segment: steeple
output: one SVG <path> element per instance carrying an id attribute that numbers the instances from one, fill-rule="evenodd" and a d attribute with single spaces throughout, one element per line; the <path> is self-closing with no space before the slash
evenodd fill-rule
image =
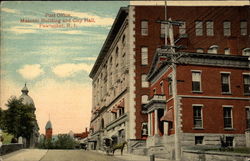
<path id="1" fill-rule="evenodd" d="M 26 85 L 26 82 L 25 85 L 21 91 L 23 94 L 27 95 L 29 91 Z"/>

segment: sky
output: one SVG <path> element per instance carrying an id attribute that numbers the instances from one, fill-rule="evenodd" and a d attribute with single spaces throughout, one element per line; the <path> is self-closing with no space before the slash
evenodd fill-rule
<path id="1" fill-rule="evenodd" d="M 7 100 L 12 96 L 20 97 L 22 88 L 26 82 L 29 90 L 29 95 L 33 98 L 36 108 L 36 115 L 40 129 L 40 133 L 45 133 L 45 123 L 50 119 L 52 123 L 54 134 L 61 133 L 67 133 L 71 130 L 76 133 L 83 132 L 90 122 L 91 105 L 92 101 L 91 80 L 88 76 L 117 14 L 121 6 L 127 6 L 129 2 L 122 2 L 118 1 L 114 2 L 81 1 L 61 2 L 52 1 L 46 2 L 37 1 L 19 2 L 6 1 L 1 3 L 1 68 L 0 72 L 1 80 L 0 108 L 6 109 Z"/>

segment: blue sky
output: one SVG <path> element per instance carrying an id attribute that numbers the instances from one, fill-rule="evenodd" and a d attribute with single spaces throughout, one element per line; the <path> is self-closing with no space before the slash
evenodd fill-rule
<path id="1" fill-rule="evenodd" d="M 104 42 L 117 13 L 121 6 L 127 6 L 129 2 L 113 1 L 102 2 L 92 1 L 84 1 L 58 2 L 54 1 L 44 2 L 39 1 L 21 2 L 12 2 L 10 1 L 1 3 L 1 101 L 1 107 L 5 108 L 4 105 L 9 97 L 13 95 L 17 96 L 21 95 L 20 91 L 26 81 L 30 91 L 30 95 L 34 100 L 37 109 L 36 113 L 42 134 L 49 114 L 56 133 L 67 132 L 71 130 L 75 132 L 82 132 L 89 124 L 91 105 L 91 80 L 88 75 Z M 40 22 L 30 22 L 28 23 L 20 22 L 20 19 L 38 20 Z M 61 21 L 60 23 L 54 22 L 41 22 L 41 19 L 49 19 L 49 21 Z M 61 24 L 64 27 L 51 28 L 53 26 Z M 50 26 L 42 29 L 39 24 Z M 87 19 L 93 20 L 96 22 L 83 22 Z M 72 26 L 75 24 L 72 28 L 67 27 L 67 23 Z M 48 13 L 51 16 L 55 13 L 55 17 L 48 17 Z M 62 18 L 62 14 L 70 16 Z M 68 22 L 62 22 L 67 20 Z"/>

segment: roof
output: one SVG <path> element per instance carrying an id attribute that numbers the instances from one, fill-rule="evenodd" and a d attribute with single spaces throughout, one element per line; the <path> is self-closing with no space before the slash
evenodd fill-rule
<path id="1" fill-rule="evenodd" d="M 46 123 L 45 129 L 52 129 L 52 124 L 50 120 Z"/>
<path id="2" fill-rule="evenodd" d="M 121 7 L 112 26 L 110 31 L 103 45 L 101 50 L 93 67 L 89 75 L 89 77 L 93 79 L 93 78 L 97 72 L 99 68 L 102 63 L 103 59 L 106 55 L 116 36 L 116 35 L 119 31 L 128 14 L 128 7 Z"/>

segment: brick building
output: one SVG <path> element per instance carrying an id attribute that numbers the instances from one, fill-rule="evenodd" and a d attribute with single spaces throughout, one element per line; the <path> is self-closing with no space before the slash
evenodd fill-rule
<path id="1" fill-rule="evenodd" d="M 120 9 L 108 36 L 102 48 L 90 75 L 93 80 L 93 99 L 92 116 L 90 126 L 90 140 L 94 149 L 102 149 L 102 139 L 106 137 L 112 137 L 119 142 L 125 140 L 129 142 L 129 150 L 136 152 L 153 151 L 158 147 L 166 148 L 161 143 L 172 145 L 174 141 L 166 137 L 173 137 L 175 133 L 174 126 L 174 119 L 173 100 L 169 93 L 171 82 L 171 69 L 168 62 L 168 56 L 160 56 L 163 50 L 156 50 L 164 45 L 164 25 L 158 22 L 164 19 L 164 6 L 130 6 Z M 182 45 L 186 48 L 177 51 L 183 53 L 180 59 L 181 65 L 176 67 L 178 104 L 180 105 L 178 116 L 180 121 L 180 131 L 187 135 L 185 144 L 199 142 L 210 140 L 199 134 L 215 133 L 221 133 L 236 135 L 240 145 L 244 145 L 244 139 L 246 121 L 236 122 L 238 116 L 246 116 L 246 110 L 249 105 L 249 96 L 241 91 L 249 86 L 249 69 L 247 55 L 249 55 L 250 39 L 249 35 L 250 31 L 249 26 L 250 13 L 249 6 L 233 7 L 192 7 L 168 6 L 167 15 L 173 20 L 183 21 L 180 27 L 173 26 L 174 37 L 176 46 Z M 224 113 L 228 115 L 225 119 L 230 120 L 230 116 L 235 116 L 233 126 L 229 129 L 223 129 L 223 117 L 206 117 L 211 113 Z M 197 122 L 199 129 L 193 128 L 193 109 L 197 109 Z M 201 110 L 205 115 L 200 119 Z M 192 119 L 184 119 L 187 114 Z M 192 138 L 196 132 L 198 137 Z M 221 84 L 225 91 L 221 91 Z M 237 107 L 242 110 L 236 112 Z M 210 105 L 216 109 L 211 110 Z M 193 83 L 194 89 L 191 89 Z"/>

